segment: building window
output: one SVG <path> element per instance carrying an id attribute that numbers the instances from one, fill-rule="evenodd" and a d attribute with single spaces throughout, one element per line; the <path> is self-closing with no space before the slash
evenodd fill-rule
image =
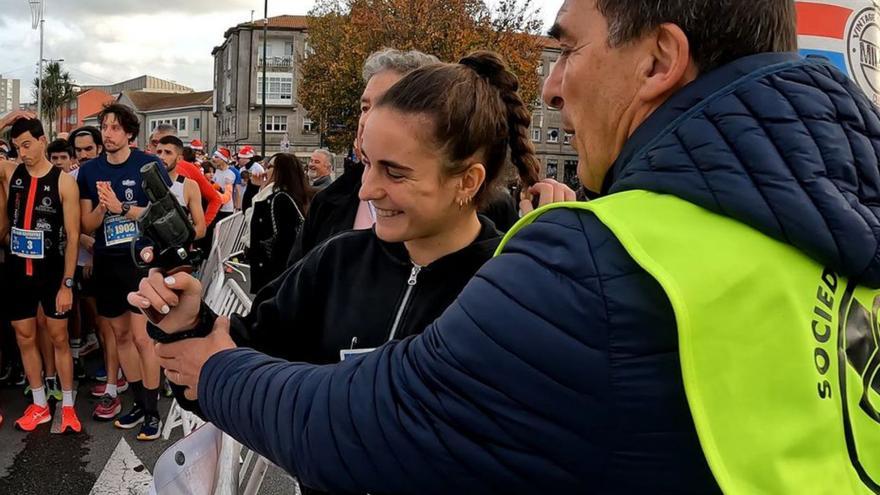
<path id="1" fill-rule="evenodd" d="M 576 191 L 580 187 L 580 183 L 577 175 L 577 171 L 578 161 L 574 160 L 565 160 L 564 165 L 564 177 L 563 179 L 564 183 Z"/>
<path id="2" fill-rule="evenodd" d="M 201 129 L 200 123 L 201 125 L 200 119 L 201 118 L 197 117 L 193 119 L 193 130 L 196 131 L 200 131 Z"/>
<path id="3" fill-rule="evenodd" d="M 170 124 L 174 126 L 177 130 L 179 134 L 185 136 L 188 134 L 187 129 L 187 117 L 175 117 L 171 118 L 156 119 L 150 120 L 150 128 L 151 132 L 155 130 L 159 125 L 164 124 Z"/>
<path id="4" fill-rule="evenodd" d="M 543 112 L 534 112 L 533 115 L 532 120 L 533 126 L 538 128 L 542 128 L 544 123 L 543 116 Z"/>
<path id="5" fill-rule="evenodd" d="M 316 132 L 316 127 L 312 119 L 307 118 L 303 118 L 303 122 L 302 131 L 304 134 L 308 134 Z"/>
<path id="6" fill-rule="evenodd" d="M 558 176 L 558 159 L 547 159 L 546 173 L 546 177 L 554 179 Z"/>
<path id="7" fill-rule="evenodd" d="M 538 64 L 536 71 L 539 76 L 543 76 L 544 74 L 544 65 L 543 61 L 540 61 Z"/>
<path id="8" fill-rule="evenodd" d="M 539 128 L 532 128 L 532 141 L 535 142 L 541 142 L 541 129 Z"/>
<path id="9" fill-rule="evenodd" d="M 547 142 L 550 143 L 558 143 L 559 141 L 559 129 L 557 128 L 549 128 L 548 131 L 548 137 Z"/>
<path id="10" fill-rule="evenodd" d="M 232 48 L 230 45 L 226 50 L 226 66 L 227 70 L 232 70 Z"/>
<path id="11" fill-rule="evenodd" d="M 232 80 L 231 75 L 227 75 L 225 79 L 225 87 L 224 89 L 225 91 L 224 104 L 229 107 L 232 103 Z"/>
<path id="12" fill-rule="evenodd" d="M 267 115 L 267 120 L 266 133 L 280 133 L 287 132 L 288 128 L 288 117 L 285 115 Z M 260 126 L 262 129 L 262 115 L 260 118 Z"/>
<path id="13" fill-rule="evenodd" d="M 293 74 L 287 73 L 268 73 L 266 101 L 267 105 L 292 105 L 293 78 Z M 263 78 L 262 74 L 258 74 L 257 87 L 257 99 L 258 103 L 262 103 L 263 91 Z"/>
<path id="14" fill-rule="evenodd" d="M 564 133 L 564 138 L 563 143 L 566 145 L 570 145 L 573 135 L 567 132 Z"/>

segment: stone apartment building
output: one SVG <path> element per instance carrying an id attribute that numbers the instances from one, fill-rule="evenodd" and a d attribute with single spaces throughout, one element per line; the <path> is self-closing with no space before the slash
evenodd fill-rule
<path id="1" fill-rule="evenodd" d="M 267 51 L 263 53 L 263 20 L 240 24 L 226 31 L 223 44 L 213 50 L 215 65 L 215 113 L 217 121 L 217 142 L 234 150 L 248 144 L 259 152 L 261 144 L 262 82 L 264 64 L 267 72 L 267 151 L 267 155 L 280 151 L 286 139 L 290 151 L 304 158 L 321 145 L 318 131 L 297 100 L 299 77 L 298 59 L 308 50 L 307 31 L 307 16 L 284 15 L 269 18 Z"/>
<path id="2" fill-rule="evenodd" d="M 545 105 L 539 95 L 532 107 L 532 121 L 531 136 L 538 156 L 542 163 L 545 176 L 567 184 L 575 190 L 580 186 L 577 176 L 578 157 L 576 152 L 571 145 L 571 136 L 563 131 L 560 112 Z M 543 82 L 549 74 L 561 54 L 561 48 L 556 40 L 549 38 L 543 37 L 543 51 L 537 70 Z"/>
<path id="3" fill-rule="evenodd" d="M 234 150 L 248 144 L 259 150 L 261 140 L 260 131 L 263 63 L 267 64 L 268 89 L 267 94 L 267 154 L 279 151 L 285 136 L 289 142 L 291 151 L 302 157 L 306 157 L 321 144 L 317 130 L 301 105 L 297 102 L 297 91 L 300 84 L 298 62 L 308 50 L 308 16 L 285 15 L 269 18 L 268 49 L 265 58 L 262 52 L 263 20 L 240 24 L 226 31 L 223 44 L 213 50 L 215 65 L 215 108 L 217 123 L 218 143 Z M 569 144 L 570 138 L 562 131 L 560 113 L 544 105 L 539 98 L 533 105 L 532 138 L 547 176 L 571 184 L 576 184 L 577 154 Z M 536 69 L 543 80 L 549 73 L 561 53 L 558 42 L 542 36 L 543 50 L 540 63 Z"/>

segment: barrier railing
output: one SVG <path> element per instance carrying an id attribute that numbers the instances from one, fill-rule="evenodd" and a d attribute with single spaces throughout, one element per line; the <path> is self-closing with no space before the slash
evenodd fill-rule
<path id="1" fill-rule="evenodd" d="M 228 317 L 234 314 L 247 315 L 252 307 L 252 300 L 245 290 L 233 279 L 227 278 L 226 271 L 230 258 L 240 252 L 244 246 L 243 234 L 245 230 L 244 215 L 239 212 L 219 222 L 215 228 L 212 250 L 200 271 L 199 277 L 203 287 L 203 298 L 208 306 L 218 315 Z M 257 495 L 271 463 L 265 458 L 254 452 L 245 448 L 228 435 L 222 434 L 217 464 L 214 495 L 230 495 L 237 492 L 246 495 Z M 174 399 L 163 429 L 163 438 L 167 440 L 175 427 L 183 427 L 183 434 L 187 436 L 205 423 L 195 415 L 183 410 Z M 297 495 L 301 493 L 299 484 L 293 479 L 293 490 Z"/>

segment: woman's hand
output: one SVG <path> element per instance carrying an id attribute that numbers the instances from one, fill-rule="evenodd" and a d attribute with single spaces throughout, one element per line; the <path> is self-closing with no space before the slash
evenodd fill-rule
<path id="1" fill-rule="evenodd" d="M 165 278 L 158 269 L 151 269 L 148 276 L 140 281 L 138 292 L 129 293 L 127 299 L 132 306 L 142 309 L 151 308 L 165 316 L 161 322 L 152 322 L 166 333 L 174 333 L 194 328 L 198 320 L 201 298 L 202 285 L 199 281 L 187 273 L 178 273 Z"/>
<path id="2" fill-rule="evenodd" d="M 554 203 L 576 201 L 576 193 L 567 186 L 552 179 L 546 179 L 535 184 L 528 189 L 524 191 L 520 203 L 520 208 L 523 215 L 527 214 L 536 209 L 532 203 L 532 196 L 538 196 L 538 208 Z"/>
<path id="3" fill-rule="evenodd" d="M 165 376 L 174 383 L 186 387 L 184 394 L 188 400 L 198 400 L 198 386 L 202 369 L 207 361 L 214 355 L 222 351 L 237 347 L 229 335 L 230 324 L 228 318 L 218 318 L 215 323 L 213 331 L 207 337 L 188 339 L 168 344 L 157 344 L 155 348 L 161 365 L 165 370 Z"/>

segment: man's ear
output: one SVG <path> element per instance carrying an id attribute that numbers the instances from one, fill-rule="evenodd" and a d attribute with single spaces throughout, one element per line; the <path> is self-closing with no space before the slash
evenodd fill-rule
<path id="1" fill-rule="evenodd" d="M 691 57 L 689 43 L 686 35 L 678 25 L 671 23 L 663 23 L 648 38 L 649 56 L 640 67 L 644 81 L 639 91 L 639 95 L 643 101 L 655 101 L 684 86 L 696 78 L 697 70 Z"/>

